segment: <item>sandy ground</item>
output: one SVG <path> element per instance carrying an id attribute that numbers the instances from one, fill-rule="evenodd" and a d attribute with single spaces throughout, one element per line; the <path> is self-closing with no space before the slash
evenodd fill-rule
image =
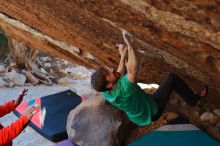
<path id="1" fill-rule="evenodd" d="M 75 67 L 77 68 L 73 68 L 73 70 L 81 72 L 82 73 L 81 75 L 85 78 L 82 80 L 69 80 L 72 82 L 69 84 L 64 86 L 58 85 L 48 86 L 44 85 L 34 86 L 27 86 L 8 88 L 0 88 L 0 104 L 2 104 L 8 101 L 15 99 L 19 93 L 21 91 L 25 88 L 29 89 L 27 97 L 26 95 L 24 99 L 24 100 L 28 100 L 56 93 L 65 90 L 70 89 L 74 91 L 79 95 L 89 97 L 89 94 L 90 95 L 95 91 L 91 89 L 90 84 L 90 79 L 91 71 L 85 69 L 80 67 Z M 25 129 L 13 142 L 13 146 L 40 146 L 38 145 L 45 146 L 51 146 L 55 145 L 55 143 L 51 142 L 43 137 L 28 126 Z M 12 113 L 9 114 L 1 118 L 0 119 L 0 123 L 4 126 L 10 125 L 13 122 L 18 118 Z"/>

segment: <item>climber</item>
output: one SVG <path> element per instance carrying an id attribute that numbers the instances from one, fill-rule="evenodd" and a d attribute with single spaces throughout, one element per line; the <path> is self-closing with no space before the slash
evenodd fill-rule
<path id="1" fill-rule="evenodd" d="M 28 123 L 31 119 L 34 114 L 39 110 L 38 106 L 37 106 L 34 105 L 27 109 L 23 116 L 22 116 L 16 121 L 9 126 L 5 127 L 3 127 L 0 123 L 0 145 L 3 146 L 12 146 L 12 140 L 20 134 L 24 129 L 27 125 Z M 3 105 L 0 106 L 0 115 L 1 117 L 9 113 L 14 110 L 15 110 L 16 107 L 22 102 L 23 98 L 26 94 L 28 90 L 26 89 L 24 89 L 21 93 L 16 100 L 16 101 L 13 100 L 8 102 Z"/>
<path id="2" fill-rule="evenodd" d="M 159 87 L 154 94 L 148 94 L 143 91 L 137 84 L 138 63 L 138 59 L 136 55 L 136 51 L 133 47 L 131 42 L 131 38 L 123 31 L 123 38 L 127 46 L 119 45 L 119 52 L 121 56 L 119 65 L 117 71 L 112 68 L 106 66 L 98 68 L 91 76 L 91 83 L 93 87 L 96 91 L 103 92 L 104 97 L 108 102 L 117 107 L 125 112 L 130 120 L 134 123 L 139 126 L 144 126 L 148 125 L 152 122 L 159 119 L 163 112 L 168 100 L 170 95 L 173 90 L 177 92 L 183 99 L 187 103 L 192 106 L 205 97 L 207 93 L 208 88 L 205 86 L 201 92 L 201 94 L 195 94 L 179 76 L 173 73 L 167 73 L 167 74 L 160 84 Z M 126 55 L 128 59 L 126 63 Z M 127 68 L 127 73 L 125 72 Z"/>

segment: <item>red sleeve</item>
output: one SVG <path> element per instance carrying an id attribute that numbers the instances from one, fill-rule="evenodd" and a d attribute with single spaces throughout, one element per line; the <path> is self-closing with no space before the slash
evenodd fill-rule
<path id="1" fill-rule="evenodd" d="M 0 145 L 5 144 L 9 142 L 10 142 L 21 133 L 29 121 L 25 116 L 21 116 L 21 117 L 9 126 L 2 129 L 0 129 Z"/>
<path id="2" fill-rule="evenodd" d="M 14 104 L 14 103 L 13 99 L 12 101 L 6 103 L 0 106 L 0 117 L 1 117 L 11 112 L 12 111 L 16 108 Z"/>

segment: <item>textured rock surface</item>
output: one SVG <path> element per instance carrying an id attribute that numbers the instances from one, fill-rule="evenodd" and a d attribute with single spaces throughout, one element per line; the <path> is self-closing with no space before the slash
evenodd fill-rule
<path id="1" fill-rule="evenodd" d="M 194 0 L 190 1 L 186 0 L 176 0 L 172 1 L 162 0 L 104 0 L 101 1 L 95 0 L 88 1 L 84 0 L 77 0 L 73 1 L 65 0 L 37 0 L 0 0 L 0 25 L 7 35 L 14 38 L 19 41 L 25 42 L 29 46 L 47 52 L 51 54 L 88 67 L 94 67 L 107 64 L 116 68 L 119 60 L 119 55 L 115 44 L 122 43 L 121 29 L 125 29 L 133 35 L 140 60 L 140 66 L 139 81 L 159 83 L 164 74 L 171 71 L 177 73 L 182 77 L 196 90 L 198 85 L 203 84 L 209 85 L 209 94 L 207 99 L 211 106 L 211 109 L 219 108 L 220 104 L 220 20 L 220 4 L 219 0 Z M 196 123 L 200 123 L 199 116 L 192 117 L 184 105 L 182 110 L 187 118 Z M 214 130 L 206 128 L 211 133 L 219 133 Z"/>
<path id="2" fill-rule="evenodd" d="M 2 15 L 0 15 L 0 25 L 10 37 L 15 37 L 17 40 L 26 42 L 29 46 L 43 50 L 52 54 L 89 67 L 107 64 L 111 66 L 116 67 L 119 60 L 118 50 L 116 48 L 116 44 L 123 43 L 121 35 L 121 29 L 126 29 L 133 35 L 136 41 L 135 45 L 139 52 L 141 62 L 140 71 L 140 80 L 147 82 L 159 82 L 164 74 L 169 71 L 176 72 L 186 79 L 195 89 L 198 84 L 204 83 L 210 85 L 210 91 L 209 98 L 211 102 L 220 104 L 220 44 L 219 22 L 220 20 L 220 5 L 219 1 L 215 0 L 208 1 L 204 0 L 200 1 L 195 0 L 191 1 L 184 0 L 171 2 L 164 0 L 160 1 L 146 0 L 120 0 L 86 1 L 82 0 L 72 1 L 65 0 L 61 1 L 57 0 L 52 1 L 48 0 L 41 0 L 37 1 L 31 0 L 26 1 L 14 0 L 0 0 L 0 12 L 31 27 L 26 27 L 18 24 L 7 19 Z"/>
<path id="3" fill-rule="evenodd" d="M 112 106 L 106 103 L 101 96 L 97 96 L 99 97 L 91 98 L 78 106 L 73 110 L 70 113 L 68 117 L 67 124 L 67 131 L 69 139 L 73 141 L 75 143 L 80 146 L 118 146 L 122 144 L 122 136 L 127 137 L 125 131 L 120 137 L 119 134 L 120 129 L 126 130 L 125 129 L 120 127 L 123 127 L 128 121 L 123 113 Z M 129 130 L 132 131 L 132 129 Z"/>

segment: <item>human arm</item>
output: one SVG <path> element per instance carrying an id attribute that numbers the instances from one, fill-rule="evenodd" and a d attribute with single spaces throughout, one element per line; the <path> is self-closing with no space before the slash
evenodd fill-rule
<path id="1" fill-rule="evenodd" d="M 127 67 L 128 79 L 130 82 L 135 83 L 137 82 L 138 65 L 138 60 L 136 54 L 136 52 L 133 47 L 126 35 L 124 31 L 123 33 L 123 38 L 127 46 L 128 56 L 128 61 L 126 67 Z"/>
<path id="2" fill-rule="evenodd" d="M 15 101 L 13 100 L 6 103 L 0 106 L 0 117 L 1 117 L 9 113 L 15 109 L 21 102 L 22 101 L 24 96 L 25 96 L 27 91 L 29 90 L 25 89 L 24 89 Z"/>
<path id="3" fill-rule="evenodd" d="M 119 49 L 119 52 L 121 57 L 120 58 L 119 66 L 118 67 L 117 72 L 120 73 L 120 76 L 124 75 L 126 71 L 125 64 L 127 52 L 127 47 L 125 47 L 121 44 L 118 45 Z"/>
<path id="4" fill-rule="evenodd" d="M 17 99 L 16 99 L 14 103 L 16 107 L 22 102 L 24 96 L 28 95 L 27 94 L 28 89 L 24 89 L 20 94 Z"/>
<path id="5" fill-rule="evenodd" d="M 17 120 L 9 126 L 8 126 L 4 128 L 0 129 L 0 145 L 2 145 L 10 142 L 11 141 L 21 133 L 28 123 L 29 121 L 36 112 L 38 109 L 38 107 L 35 107 L 33 106 L 31 107 L 26 111 L 24 115 L 23 115 Z"/>
<path id="6" fill-rule="evenodd" d="M 0 117 L 1 117 L 9 113 L 15 109 L 17 107 L 14 105 L 14 101 L 12 101 L 14 100 L 10 101 L 0 106 Z"/>

